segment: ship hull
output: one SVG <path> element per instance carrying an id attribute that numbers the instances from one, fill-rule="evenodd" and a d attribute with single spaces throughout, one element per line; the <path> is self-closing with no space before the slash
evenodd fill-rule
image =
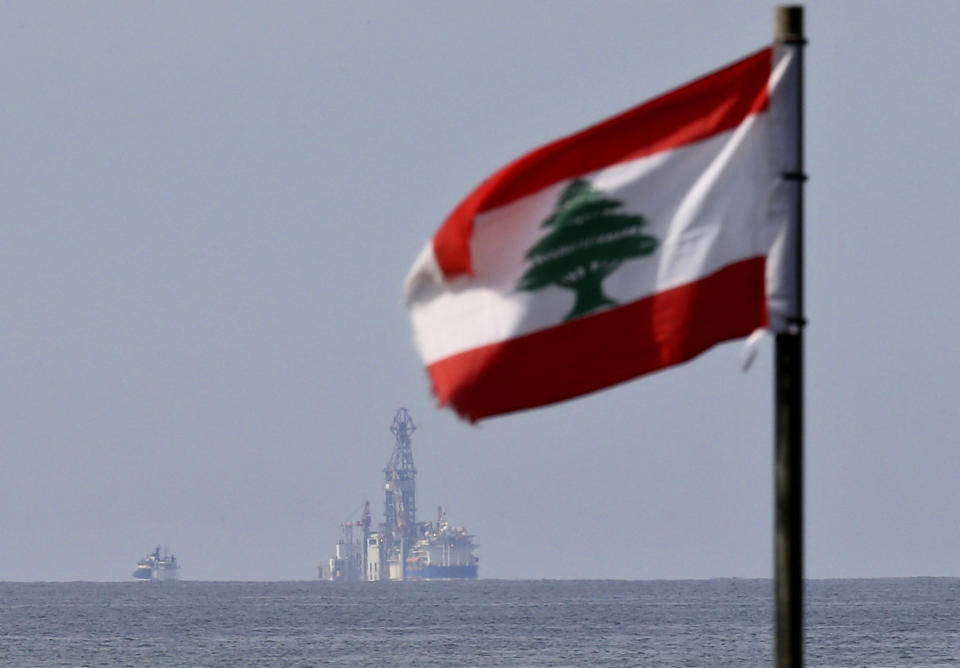
<path id="1" fill-rule="evenodd" d="M 432 565 L 428 565 L 418 569 L 407 569 L 406 577 L 425 579 L 476 579 L 478 574 L 478 568 L 476 564 L 473 565 L 445 566 Z"/>

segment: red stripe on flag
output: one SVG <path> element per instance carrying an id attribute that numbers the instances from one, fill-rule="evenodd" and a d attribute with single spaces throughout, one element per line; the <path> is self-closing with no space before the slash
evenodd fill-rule
<path id="1" fill-rule="evenodd" d="M 461 416 L 470 420 L 530 408 L 579 396 L 665 367 L 687 361 L 717 343 L 747 335 L 767 322 L 763 257 L 758 257 L 735 263 L 703 279 L 652 296 L 630 304 L 535 333 L 459 353 L 430 365 L 427 369 L 440 405 L 451 404 Z"/>
<path id="2" fill-rule="evenodd" d="M 768 101 L 768 82 L 772 60 L 772 49 L 767 48 L 733 64 L 582 131 L 539 148 L 507 165 L 486 180 L 455 208 L 432 239 L 438 264 L 447 278 L 472 273 L 469 244 L 474 218 L 477 213 L 501 206 L 555 183 L 609 166 L 702 140 L 736 126 L 746 117 L 766 108 Z"/>

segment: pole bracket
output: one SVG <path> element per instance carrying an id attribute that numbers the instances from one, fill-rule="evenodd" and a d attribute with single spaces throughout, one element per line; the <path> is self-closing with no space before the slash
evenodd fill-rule
<path id="1" fill-rule="evenodd" d="M 789 181 L 804 182 L 808 180 L 808 176 L 805 172 L 793 171 L 787 171 L 781 173 L 781 178 Z"/>

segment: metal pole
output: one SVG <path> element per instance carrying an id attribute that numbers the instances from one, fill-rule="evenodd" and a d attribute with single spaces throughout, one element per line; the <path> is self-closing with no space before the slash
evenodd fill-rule
<path id="1" fill-rule="evenodd" d="M 803 8 L 799 6 L 778 6 L 775 13 L 776 39 L 778 44 L 794 49 L 797 60 L 796 163 L 783 177 L 795 188 L 794 230 L 796 310 L 791 316 L 788 331 L 776 335 L 775 368 L 775 623 L 776 635 L 775 652 L 777 668 L 800 668 L 802 664 L 803 624 L 803 287 L 803 131 Z"/>

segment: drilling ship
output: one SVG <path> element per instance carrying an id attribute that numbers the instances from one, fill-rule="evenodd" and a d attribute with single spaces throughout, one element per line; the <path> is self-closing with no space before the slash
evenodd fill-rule
<path id="1" fill-rule="evenodd" d="M 436 522 L 417 522 L 415 495 L 416 473 L 413 460 L 411 436 L 416 427 L 407 410 L 401 407 L 397 412 L 389 429 L 396 439 L 392 455 L 384 470 L 385 480 L 384 520 L 375 531 L 371 530 L 370 501 L 365 501 L 360 520 L 343 522 L 340 527 L 341 533 L 334 555 L 327 566 L 320 565 L 319 578 L 337 581 L 423 580 L 442 579 L 475 579 L 478 573 L 478 558 L 474 553 L 476 546 L 466 529 L 450 525 L 442 505 L 438 509 Z"/>

